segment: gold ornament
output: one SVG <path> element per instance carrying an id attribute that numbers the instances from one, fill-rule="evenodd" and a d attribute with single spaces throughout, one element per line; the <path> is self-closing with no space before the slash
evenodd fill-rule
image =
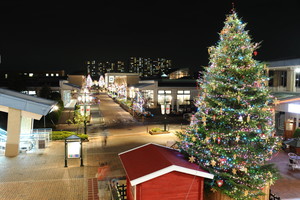
<path id="1" fill-rule="evenodd" d="M 220 114 L 224 113 L 223 112 L 223 109 L 221 107 L 220 109 Z"/>
<path id="2" fill-rule="evenodd" d="M 238 95 L 237 97 L 238 103 L 240 103 L 241 97 Z"/>
<path id="3" fill-rule="evenodd" d="M 212 84 L 213 91 L 214 90 L 215 90 L 216 87 L 215 84 Z"/>
<path id="4" fill-rule="evenodd" d="M 203 126 L 206 126 L 206 117 L 204 115 L 202 118 Z"/>
<path id="5" fill-rule="evenodd" d="M 250 115 L 248 113 L 247 120 L 248 124 L 250 121 Z"/>
<path id="6" fill-rule="evenodd" d="M 248 191 L 247 189 L 244 193 L 245 196 L 248 196 Z"/>
<path id="7" fill-rule="evenodd" d="M 246 167 L 242 166 L 240 169 L 240 171 L 244 171 L 246 174 L 248 169 Z"/>
<path id="8" fill-rule="evenodd" d="M 236 154 L 235 155 L 234 153 L 233 158 L 236 159 Z"/>
<path id="9" fill-rule="evenodd" d="M 216 165 L 216 161 L 212 160 L 211 161 L 211 165 L 214 166 Z"/>
<path id="10" fill-rule="evenodd" d="M 232 169 L 232 173 L 235 174 L 237 173 L 237 171 L 234 167 L 234 169 Z"/>
<path id="11" fill-rule="evenodd" d="M 196 137 L 192 137 L 192 141 L 195 142 L 196 141 Z"/>
<path id="12" fill-rule="evenodd" d="M 236 136 L 236 141 L 238 142 L 240 140 L 240 136 L 238 136 L 240 135 Z"/>
<path id="13" fill-rule="evenodd" d="M 190 157 L 189 158 L 189 162 L 194 163 L 195 162 L 195 158 L 196 157 L 192 156 Z"/>
<path id="14" fill-rule="evenodd" d="M 207 144 L 208 142 L 210 138 L 211 137 L 206 137 L 205 140 Z"/>

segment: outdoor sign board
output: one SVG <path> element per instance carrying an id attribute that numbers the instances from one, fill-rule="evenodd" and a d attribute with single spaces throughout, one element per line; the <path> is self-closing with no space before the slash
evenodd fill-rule
<path id="1" fill-rule="evenodd" d="M 170 114 L 170 104 L 167 104 L 166 107 L 166 114 Z"/>
<path id="2" fill-rule="evenodd" d="M 80 158 L 80 142 L 69 142 L 67 146 L 67 152 L 68 158 Z"/>
<path id="3" fill-rule="evenodd" d="M 161 114 L 164 115 L 165 113 L 165 105 L 161 105 Z"/>

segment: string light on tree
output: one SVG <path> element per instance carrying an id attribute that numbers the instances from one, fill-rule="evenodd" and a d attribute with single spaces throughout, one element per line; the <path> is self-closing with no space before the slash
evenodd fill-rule
<path id="1" fill-rule="evenodd" d="M 203 168 L 214 174 L 216 179 L 213 183 L 209 182 L 207 184 L 211 186 L 213 191 L 219 191 L 234 199 L 241 200 L 251 200 L 263 194 L 261 188 L 264 188 L 267 183 L 272 183 L 277 179 L 278 171 L 270 164 L 267 161 L 271 159 L 273 153 L 279 150 L 279 138 L 274 137 L 273 106 L 279 103 L 270 93 L 270 91 L 266 83 L 269 79 L 266 75 L 267 68 L 265 64 L 255 60 L 253 57 L 257 55 L 257 50 L 260 44 L 251 42 L 251 38 L 245 28 L 246 24 L 239 19 L 235 11 L 226 17 L 224 26 L 219 35 L 220 39 L 216 46 L 208 47 L 209 59 L 209 63 L 198 82 L 200 90 L 200 94 L 196 104 L 198 108 L 195 118 L 195 123 L 183 133 L 177 133 L 181 141 L 177 143 L 181 151 L 188 155 L 189 160 L 194 161 Z"/>

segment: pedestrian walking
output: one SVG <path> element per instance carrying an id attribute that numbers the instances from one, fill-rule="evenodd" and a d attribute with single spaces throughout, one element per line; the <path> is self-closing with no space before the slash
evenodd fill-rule
<path id="1" fill-rule="evenodd" d="M 105 147 L 107 144 L 108 137 L 108 133 L 107 129 L 104 129 L 103 134 L 102 146 Z"/>

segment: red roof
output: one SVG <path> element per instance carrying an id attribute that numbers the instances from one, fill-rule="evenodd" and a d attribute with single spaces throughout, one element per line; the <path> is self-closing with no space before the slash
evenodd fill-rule
<path id="1" fill-rule="evenodd" d="M 181 153 L 177 150 L 173 149 L 163 146 L 155 144 L 148 144 L 141 146 L 119 154 L 121 160 L 126 172 L 128 177 L 131 182 L 131 185 L 135 185 L 170 172 L 173 171 L 180 171 L 180 172 L 212 179 L 213 175 L 207 172 L 200 168 L 197 164 L 188 162 Z"/>

